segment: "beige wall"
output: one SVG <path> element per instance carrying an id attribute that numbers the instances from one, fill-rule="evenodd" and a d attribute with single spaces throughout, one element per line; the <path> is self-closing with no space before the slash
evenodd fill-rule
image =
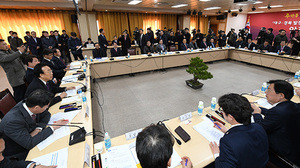
<path id="1" fill-rule="evenodd" d="M 190 24 L 191 16 L 189 15 L 183 15 L 183 25 L 182 29 L 189 28 L 190 28 Z"/>
<path id="2" fill-rule="evenodd" d="M 247 17 L 247 14 L 238 14 L 238 16 L 234 17 L 230 14 L 229 14 L 227 18 L 226 31 L 227 32 L 229 32 L 231 28 L 235 28 L 236 31 L 235 32 L 237 33 L 239 29 L 245 28 L 246 21 Z"/>
<path id="3" fill-rule="evenodd" d="M 212 25 L 218 25 L 217 31 L 218 29 L 218 31 L 221 30 L 225 31 L 226 29 L 227 18 L 224 20 L 218 20 L 217 21 L 216 16 L 212 16 L 214 17 L 210 17 L 210 25 L 214 24 Z M 215 32 L 216 34 L 218 33 L 216 32 Z"/>
<path id="4" fill-rule="evenodd" d="M 98 36 L 97 32 L 96 17 L 96 13 L 87 12 L 89 13 L 82 12 L 81 15 L 78 15 L 79 27 L 79 29 L 81 36 L 82 41 L 87 41 L 87 38 L 91 38 L 93 40 L 91 41 L 97 42 L 98 40 L 97 36 Z"/>

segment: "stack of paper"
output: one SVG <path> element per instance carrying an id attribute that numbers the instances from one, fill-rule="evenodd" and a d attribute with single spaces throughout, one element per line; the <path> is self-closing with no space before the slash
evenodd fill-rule
<path id="1" fill-rule="evenodd" d="M 269 109 L 273 107 L 267 100 L 268 99 L 262 98 L 260 99 L 259 99 L 256 101 L 255 102 L 261 106 L 267 109 Z"/>
<path id="2" fill-rule="evenodd" d="M 74 97 L 64 98 L 62 99 L 61 104 L 67 104 L 76 102 L 81 100 L 82 99 L 78 96 L 72 96 Z"/>
<path id="3" fill-rule="evenodd" d="M 192 127 L 210 142 L 211 142 L 215 141 L 219 146 L 219 144 L 220 139 L 224 136 L 224 133 L 219 130 L 215 128 L 214 127 L 214 123 L 206 117 L 203 117 L 203 121 L 200 123 Z"/>
<path id="4" fill-rule="evenodd" d="M 57 166 L 57 168 L 67 168 L 68 156 L 68 148 L 63 148 L 63 149 L 41 156 L 37 158 L 32 159 L 32 161 L 39 163 L 40 163 L 45 166 Z"/>

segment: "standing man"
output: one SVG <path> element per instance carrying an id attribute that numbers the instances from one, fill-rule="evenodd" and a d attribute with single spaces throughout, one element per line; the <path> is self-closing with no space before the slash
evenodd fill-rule
<path id="1" fill-rule="evenodd" d="M 266 35 L 266 28 L 264 27 L 262 27 L 257 37 L 257 45 L 260 45 L 264 43 Z"/>
<path id="2" fill-rule="evenodd" d="M 54 32 L 54 37 L 53 35 L 55 43 L 55 47 L 53 48 L 60 48 L 61 47 L 61 43 L 60 45 L 59 40 L 60 36 L 58 31 L 56 29 Z"/>
<path id="3" fill-rule="evenodd" d="M 102 57 L 107 57 L 107 49 L 108 43 L 106 38 L 104 34 L 104 29 L 100 28 L 102 29 L 99 30 L 100 34 L 98 37 L 98 41 L 101 49 L 102 51 Z"/>
<path id="4" fill-rule="evenodd" d="M 252 104 L 254 121 L 259 124 L 264 128 L 267 133 L 269 142 L 269 150 L 275 153 L 281 157 L 285 158 L 299 166 L 300 164 L 300 145 L 299 141 L 300 137 L 299 131 L 300 129 L 300 125 L 297 123 L 300 119 L 300 108 L 299 104 L 292 102 L 291 100 L 294 95 L 294 90 L 293 86 L 289 83 L 283 80 L 272 80 L 268 82 L 269 86 L 266 92 L 266 96 L 267 100 L 273 107 L 269 109 L 260 108 Z M 280 160 L 272 154 L 270 154 L 270 162 L 271 162 L 279 167 L 286 167 L 286 165 L 282 164 Z M 263 119 L 262 114 L 264 117 Z"/>
<path id="5" fill-rule="evenodd" d="M 225 47 L 226 45 L 226 36 L 224 31 L 223 30 L 219 30 L 221 31 L 221 34 L 219 34 L 218 43 L 219 47 Z"/>
<path id="6" fill-rule="evenodd" d="M 27 31 L 25 32 L 26 36 L 24 36 L 25 41 L 24 45 L 25 43 L 25 45 L 29 43 L 29 39 L 31 38 L 30 33 L 31 32 Z"/>
<path id="7" fill-rule="evenodd" d="M 160 31 L 160 36 L 158 37 L 158 41 L 161 40 L 163 40 L 163 43 L 166 47 L 168 44 L 168 40 L 166 35 L 165 35 L 163 31 Z"/>
<path id="8" fill-rule="evenodd" d="M 189 29 L 187 28 L 185 28 L 185 35 L 184 35 L 186 39 L 187 43 L 190 43 L 191 34 L 189 33 Z"/>
<path id="9" fill-rule="evenodd" d="M 280 47 L 280 43 L 283 41 L 285 41 L 286 44 L 288 41 L 288 39 L 286 35 L 286 31 L 282 29 L 280 31 L 279 29 L 279 34 L 275 37 L 274 42 L 274 49 L 276 49 L 279 45 Z"/>
<path id="10" fill-rule="evenodd" d="M 52 134 L 57 129 L 62 126 L 52 126 L 46 127 L 50 119 L 51 115 L 48 111 L 49 104 L 51 100 L 51 97 L 48 92 L 39 89 L 33 92 L 29 95 L 27 99 L 19 103 L 14 107 L 5 115 L 0 124 L 0 132 L 4 134 L 4 139 L 6 143 L 6 148 L 3 153 L 4 157 L 10 159 L 25 160 L 27 156 L 29 151 Z M 68 121 L 60 120 L 55 122 L 58 125 L 64 125 L 68 123 Z"/>
<path id="11" fill-rule="evenodd" d="M 146 54 L 143 52 L 144 46 L 146 46 L 146 44 L 147 40 L 145 35 L 143 33 L 143 29 L 140 29 L 139 32 L 140 35 L 138 39 L 138 43 L 141 51 L 141 54 Z"/>
<path id="12" fill-rule="evenodd" d="M 10 45 L 10 39 L 11 41 L 13 31 L 11 31 L 13 30 L 9 31 L 10 36 L 7 37 L 8 42 Z"/>
<path id="13" fill-rule="evenodd" d="M 78 56 L 80 60 L 83 60 L 84 59 L 82 53 L 82 48 L 81 50 L 82 44 L 82 43 L 80 39 L 76 37 L 78 35 L 74 32 L 71 32 L 71 36 L 68 41 L 68 46 L 70 50 L 71 48 L 71 52 L 73 55 L 75 60 L 78 60 Z"/>
<path id="14" fill-rule="evenodd" d="M 43 48 L 44 49 L 48 48 L 51 49 L 55 48 L 56 44 L 53 38 L 54 37 L 49 37 L 49 35 L 47 31 L 45 31 L 43 35 L 45 36 L 41 39 Z"/>
<path id="15" fill-rule="evenodd" d="M 235 29 L 233 28 L 231 28 L 231 31 L 227 34 L 228 42 L 227 43 L 231 46 L 235 47 L 235 46 L 237 39 L 237 34 L 235 33 Z"/>
<path id="16" fill-rule="evenodd" d="M 122 52 L 123 56 L 127 56 L 128 52 L 128 50 L 131 46 L 131 41 L 126 31 L 124 31 L 122 36 L 119 37 L 119 41 L 121 42 L 122 50 Z"/>
<path id="17" fill-rule="evenodd" d="M 34 67 L 39 63 L 40 63 L 38 59 L 35 55 L 29 55 L 25 57 L 25 63 L 27 66 L 26 76 L 25 77 L 26 81 L 28 84 L 29 85 L 32 81 L 34 77 Z"/>
<path id="18" fill-rule="evenodd" d="M 147 40 L 150 40 L 152 46 L 154 44 L 154 40 L 153 31 L 152 33 L 151 28 L 147 28 L 147 34 L 146 32 Z"/>
<path id="19" fill-rule="evenodd" d="M 245 44 L 246 43 L 248 42 L 248 39 L 252 39 L 252 35 L 253 34 L 249 33 L 249 28 L 248 30 L 246 27 L 245 32 L 243 36 L 243 40 Z"/>
<path id="20" fill-rule="evenodd" d="M 274 34 L 271 32 L 273 32 L 273 28 L 269 28 L 267 31 L 267 33 L 265 35 L 265 40 L 268 40 L 271 45 L 272 45 L 274 38 Z"/>
<path id="21" fill-rule="evenodd" d="M 41 43 L 41 39 L 37 37 L 36 38 L 36 33 L 37 32 L 33 31 L 31 32 L 32 38 L 30 38 L 28 42 L 30 51 L 31 51 L 33 55 L 40 57 L 41 55 L 41 48 L 42 44 Z"/>
<path id="22" fill-rule="evenodd" d="M 296 36 L 292 38 L 293 47 L 292 45 L 292 51 L 291 55 L 298 56 L 299 55 L 300 47 L 300 31 L 299 30 L 295 32 L 297 33 Z"/>
<path id="23" fill-rule="evenodd" d="M 65 74 L 68 69 L 64 67 L 59 67 L 59 65 L 55 63 L 54 59 L 53 61 L 54 54 L 54 50 L 48 49 L 44 49 L 43 54 L 43 59 L 42 63 L 43 63 L 50 67 L 53 72 L 53 76 L 58 79 L 59 82 L 62 78 L 63 78 Z M 57 52 L 56 49 L 55 52 Z"/>
<path id="24" fill-rule="evenodd" d="M 65 61 L 65 63 L 70 62 L 72 62 L 71 59 L 69 50 L 68 45 L 68 41 L 69 37 L 64 29 L 63 31 L 62 29 L 62 34 L 59 39 L 59 44 L 61 44 L 60 49 L 62 53 L 62 56 Z"/>
<path id="25" fill-rule="evenodd" d="M 24 80 L 23 81 L 26 72 L 25 68 L 20 57 L 25 53 L 25 49 L 27 49 L 23 46 L 19 47 L 17 52 L 15 52 L 9 49 L 6 42 L 2 39 L 0 39 L 0 64 L 4 70 L 11 86 L 13 88 L 15 100 L 18 102 L 22 100 L 23 100 L 26 89 L 26 86 Z"/>
<path id="26" fill-rule="evenodd" d="M 10 40 L 10 46 L 13 51 L 18 51 L 18 47 L 20 47 L 24 44 L 23 43 L 22 39 L 18 38 L 18 34 L 15 32 L 12 33 L 12 38 Z"/>

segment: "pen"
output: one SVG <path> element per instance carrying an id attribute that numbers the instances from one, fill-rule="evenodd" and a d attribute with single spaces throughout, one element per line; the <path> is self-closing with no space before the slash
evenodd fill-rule
<path id="1" fill-rule="evenodd" d="M 84 123 L 78 122 L 72 122 L 69 124 L 82 124 Z"/>
<path id="2" fill-rule="evenodd" d="M 186 159 L 185 166 L 187 166 L 188 159 Z"/>
<path id="3" fill-rule="evenodd" d="M 209 118 L 220 130 L 222 129 L 215 123 L 214 122 L 213 120 Z"/>

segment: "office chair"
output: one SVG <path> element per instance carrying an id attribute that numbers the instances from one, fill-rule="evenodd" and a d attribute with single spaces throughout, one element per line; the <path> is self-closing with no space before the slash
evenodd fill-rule
<path id="1" fill-rule="evenodd" d="M 2 119 L 16 104 L 16 102 L 13 96 L 9 90 L 8 88 L 0 92 L 0 118 Z"/>

